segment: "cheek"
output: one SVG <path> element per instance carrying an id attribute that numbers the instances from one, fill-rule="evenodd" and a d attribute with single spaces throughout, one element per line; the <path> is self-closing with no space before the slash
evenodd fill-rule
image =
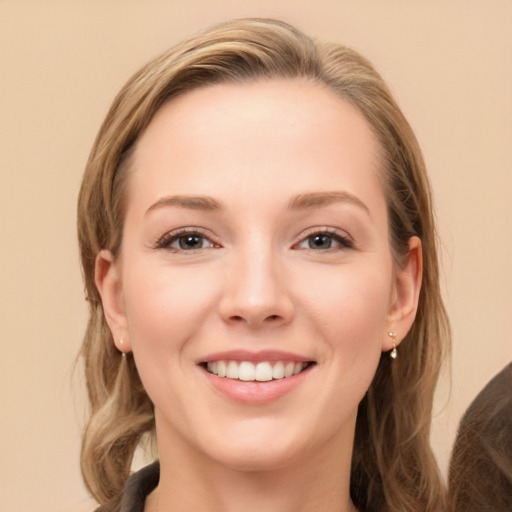
<path id="1" fill-rule="evenodd" d="M 130 338 L 135 353 L 142 351 L 149 346 L 154 354 L 155 350 L 173 352 L 185 342 L 199 326 L 199 320 L 208 317 L 215 299 L 215 291 L 218 287 L 216 283 L 215 273 L 196 270 L 171 268 L 164 265 L 132 264 L 123 281 L 123 291 Z"/>
<path id="2" fill-rule="evenodd" d="M 342 269 L 322 279 L 317 275 L 315 293 L 310 295 L 308 303 L 308 316 L 314 323 L 313 329 L 322 337 L 322 357 L 332 368 L 332 378 L 348 389 L 359 390 L 362 397 L 372 379 L 381 356 L 383 339 L 385 339 L 390 300 L 391 280 L 391 266 L 374 265 L 361 268 Z"/>
<path id="3" fill-rule="evenodd" d="M 335 331 L 342 327 L 342 331 L 346 334 L 350 333 L 359 339 L 360 333 L 382 328 L 385 323 L 389 309 L 391 292 L 391 269 L 379 264 L 372 266 L 366 266 L 362 268 L 346 268 L 327 273 L 323 275 L 317 274 L 312 286 L 303 286 L 304 296 L 309 295 L 307 303 L 314 317 L 325 327 L 333 326 Z"/>
<path id="4" fill-rule="evenodd" d="M 123 280 L 123 292 L 125 299 L 125 310 L 128 321 L 128 334 L 137 368 L 144 387 L 157 409 L 165 409 L 167 404 L 183 403 L 183 398 L 189 391 L 186 384 L 194 376 L 195 366 L 189 362 L 197 357 L 197 340 L 201 338 L 200 333 L 212 312 L 212 305 L 216 302 L 213 291 L 218 287 L 211 272 L 205 273 L 198 271 L 190 273 L 188 270 L 171 268 L 164 265 L 150 266 L 142 261 L 131 265 Z"/>

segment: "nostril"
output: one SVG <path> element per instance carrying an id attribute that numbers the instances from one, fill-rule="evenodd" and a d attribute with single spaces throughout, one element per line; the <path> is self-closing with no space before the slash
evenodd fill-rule
<path id="1" fill-rule="evenodd" d="M 251 315 L 247 315 L 247 319 L 244 315 L 234 315 L 230 316 L 229 320 L 234 323 L 244 323 L 246 322 L 251 325 L 256 325 L 266 323 L 270 323 L 275 324 L 283 319 L 283 317 L 277 314 L 272 315 L 264 316 L 257 318 Z"/>

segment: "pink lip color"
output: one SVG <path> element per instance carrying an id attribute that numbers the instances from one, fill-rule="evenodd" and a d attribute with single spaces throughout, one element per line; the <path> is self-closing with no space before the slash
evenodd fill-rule
<path id="1" fill-rule="evenodd" d="M 288 352 L 271 350 L 264 350 L 256 352 L 253 352 L 245 350 L 229 350 L 231 351 L 226 351 L 209 354 L 203 358 L 196 361 L 197 364 L 213 361 L 226 360 L 240 361 L 261 362 L 265 361 L 274 362 L 280 361 L 289 362 L 310 362 L 312 359 Z"/>
<path id="2" fill-rule="evenodd" d="M 219 377 L 210 373 L 202 367 L 202 370 L 208 380 L 209 384 L 219 393 L 228 398 L 237 402 L 248 405 L 263 405 L 278 399 L 291 392 L 301 384 L 310 372 L 311 367 L 304 370 L 300 373 L 291 377 L 264 382 L 248 382 L 232 379 L 225 377 Z"/>

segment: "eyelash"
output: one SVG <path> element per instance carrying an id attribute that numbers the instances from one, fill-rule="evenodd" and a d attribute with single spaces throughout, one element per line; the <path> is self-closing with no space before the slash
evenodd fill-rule
<path id="1" fill-rule="evenodd" d="M 178 253 L 193 252 L 207 248 L 217 248 L 221 246 L 218 244 L 198 228 L 186 228 L 176 231 L 168 232 L 158 239 L 155 245 L 155 249 L 164 249 Z M 172 244 L 188 237 L 190 238 L 194 237 L 208 241 L 210 243 L 210 247 L 191 248 L 187 249 L 176 247 L 172 247 Z"/>
<path id="2" fill-rule="evenodd" d="M 163 249 L 178 253 L 195 252 L 208 248 L 219 248 L 222 246 L 213 240 L 198 228 L 188 228 L 166 233 L 158 239 L 155 245 L 155 249 Z M 354 244 L 350 237 L 342 235 L 337 231 L 333 229 L 323 229 L 313 228 L 308 232 L 299 240 L 293 244 L 292 249 L 298 250 L 302 249 L 316 252 L 323 251 L 333 251 L 354 248 Z M 301 244 L 305 243 L 309 240 L 311 242 L 314 237 L 324 237 L 339 244 L 342 247 L 329 247 L 324 249 L 311 247 L 300 247 Z M 194 237 L 209 242 L 209 247 L 201 247 L 197 248 L 191 247 L 187 249 L 180 247 L 172 247 L 172 244 L 178 242 L 187 237 L 191 238 Z"/>
<path id="3" fill-rule="evenodd" d="M 355 248 L 353 241 L 349 236 L 342 235 L 336 230 L 332 228 L 325 228 L 323 229 L 313 228 L 306 233 L 299 241 L 295 243 L 293 247 L 296 247 L 310 240 L 310 241 L 315 237 L 319 237 L 323 236 L 339 244 L 342 247 L 330 247 L 323 249 L 309 247 L 305 247 L 301 249 L 312 251 L 332 251 Z"/>

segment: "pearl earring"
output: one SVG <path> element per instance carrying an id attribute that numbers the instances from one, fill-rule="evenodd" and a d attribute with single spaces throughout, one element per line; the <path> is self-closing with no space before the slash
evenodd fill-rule
<path id="1" fill-rule="evenodd" d="M 389 332 L 388 335 L 392 338 L 393 342 L 393 347 L 391 351 L 390 352 L 390 356 L 394 361 L 397 357 L 396 338 L 396 336 L 397 336 L 395 332 Z"/>

